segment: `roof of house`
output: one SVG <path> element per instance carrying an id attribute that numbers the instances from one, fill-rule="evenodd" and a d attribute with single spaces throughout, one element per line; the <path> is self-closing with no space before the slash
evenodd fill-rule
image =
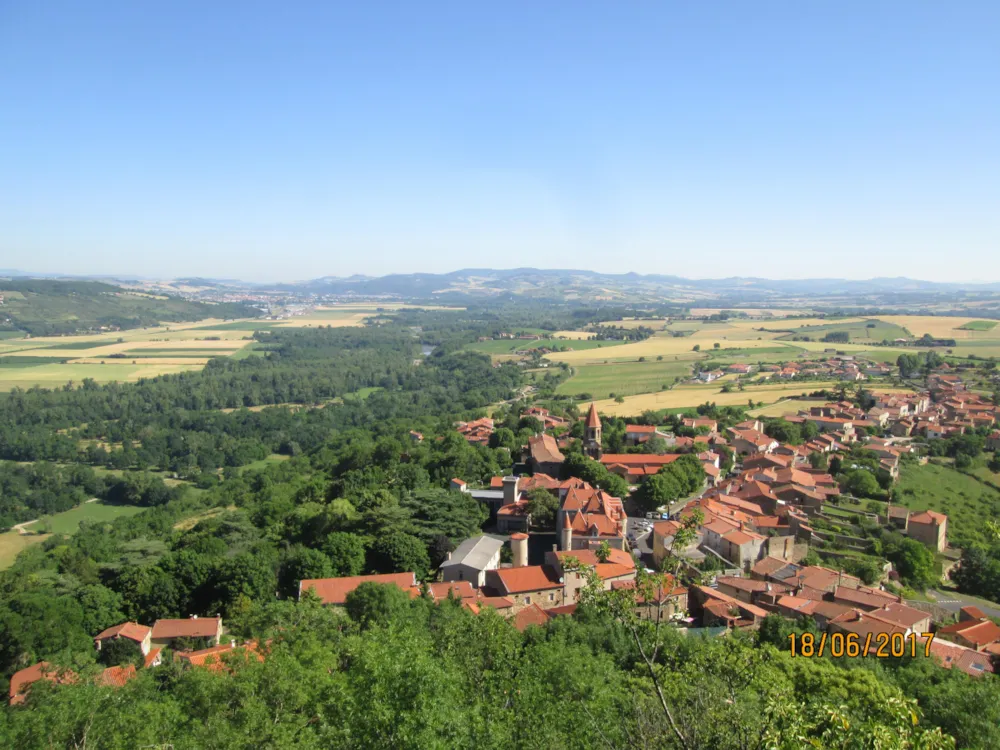
<path id="1" fill-rule="evenodd" d="M 874 609 L 879 609 L 885 606 L 889 602 L 896 603 L 894 596 L 877 594 L 870 591 L 863 591 L 839 585 L 834 588 L 833 596 L 835 601 L 840 601 L 847 602 L 851 604 Z"/>
<path id="2" fill-rule="evenodd" d="M 135 622 L 126 622 L 107 628 L 96 636 L 93 640 L 97 641 L 115 637 L 123 637 L 141 643 L 152 630 L 147 626 L 141 625 Z"/>
<path id="3" fill-rule="evenodd" d="M 538 566 L 525 566 L 513 568 L 501 568 L 494 572 L 502 587 L 505 594 L 512 594 L 560 588 L 562 584 L 555 572 L 549 566 L 542 565 Z"/>
<path id="4" fill-rule="evenodd" d="M 708 598 L 727 604 L 738 607 L 741 612 L 748 613 L 755 617 L 763 618 L 767 616 L 768 612 L 761 608 L 751 604 L 748 604 L 733 597 L 706 586 L 697 585 L 694 588 Z"/>
<path id="5" fill-rule="evenodd" d="M 144 668 L 147 668 L 153 665 L 157 658 L 162 652 L 162 647 L 154 647 L 144 656 Z"/>
<path id="6" fill-rule="evenodd" d="M 656 430 L 655 426 L 640 425 L 626 424 L 626 433 L 643 434 L 653 434 Z"/>
<path id="7" fill-rule="evenodd" d="M 548 622 L 550 615 L 536 604 L 530 604 L 515 614 L 512 622 L 514 626 L 518 631 L 523 632 L 529 627 L 534 626 L 541 626 Z"/>
<path id="8" fill-rule="evenodd" d="M 979 647 L 988 644 L 1000 641 L 1000 627 L 990 620 L 986 619 L 977 622 L 967 621 L 939 628 L 937 632 L 942 635 L 957 635 Z"/>
<path id="9" fill-rule="evenodd" d="M 803 615 L 811 615 L 819 602 L 790 595 L 780 596 L 777 602 L 779 607 L 790 610 Z"/>
<path id="10" fill-rule="evenodd" d="M 321 579 L 305 579 L 300 582 L 300 597 L 307 590 L 313 591 L 321 600 L 325 604 L 341 605 L 345 603 L 347 595 L 363 583 L 373 583 L 391 585 L 395 585 L 402 590 L 407 591 L 416 585 L 416 575 L 411 572 L 402 573 L 370 575 Z M 154 626 L 154 639 L 156 637 Z"/>
<path id="11" fill-rule="evenodd" d="M 789 566 L 793 568 L 793 572 L 798 570 L 798 567 L 788 561 L 776 557 L 768 556 L 756 563 L 752 568 L 752 573 L 763 576 L 769 576 Z"/>
<path id="12" fill-rule="evenodd" d="M 114 666 L 106 668 L 97 678 L 98 684 L 114 687 L 120 687 L 136 676 L 136 668 L 134 664 L 130 664 L 126 666 Z"/>
<path id="13" fill-rule="evenodd" d="M 187 637 L 212 637 L 217 635 L 221 621 L 218 617 L 206 617 L 200 618 L 195 616 L 190 618 L 176 619 L 161 619 L 156 621 L 152 629 L 152 636 L 153 640 Z"/>
<path id="14" fill-rule="evenodd" d="M 529 438 L 529 449 L 533 460 L 539 463 L 560 463 L 564 461 L 566 457 L 560 451 L 555 438 L 546 433 Z"/>
<path id="15" fill-rule="evenodd" d="M 715 579 L 719 585 L 725 585 L 738 590 L 753 593 L 769 592 L 782 593 L 790 591 L 792 587 L 785 584 L 763 581 L 735 576 L 719 576 Z"/>
<path id="16" fill-rule="evenodd" d="M 870 613 L 856 610 L 851 610 L 846 613 L 832 619 L 839 627 L 848 632 L 863 636 L 880 633 L 905 633 L 907 628 L 885 620 Z"/>
<path id="17" fill-rule="evenodd" d="M 459 599 L 472 599 L 476 598 L 477 594 L 470 581 L 462 580 L 464 581 L 443 582 L 439 582 L 427 584 L 427 591 L 430 597 L 435 601 L 439 601 L 448 598 L 450 594 Z M 422 587 L 418 585 L 409 590 L 412 599 L 423 594 Z"/>
<path id="18" fill-rule="evenodd" d="M 609 454 L 602 455 L 600 461 L 607 466 L 613 464 L 620 464 L 627 467 L 640 466 L 662 466 L 671 463 L 679 458 L 682 454 Z"/>
<path id="19" fill-rule="evenodd" d="M 504 545 L 503 541 L 485 535 L 481 535 L 464 540 L 451 554 L 450 558 L 441 564 L 441 570 L 460 565 L 471 567 L 478 570 L 485 570 L 491 561 Z"/>
<path id="20" fill-rule="evenodd" d="M 935 638 L 930 641 L 930 655 L 943 667 L 947 669 L 956 668 L 972 676 L 979 676 L 985 673 L 994 673 L 989 653 L 981 653 L 963 646 Z M 916 636 L 922 647 L 926 643 L 926 639 Z"/>
<path id="21" fill-rule="evenodd" d="M 10 679 L 9 695 L 11 705 L 24 701 L 23 693 L 30 684 L 43 679 L 58 684 L 68 684 L 76 681 L 76 676 L 73 672 L 55 667 L 47 662 L 42 661 L 13 673 Z"/>
<path id="22" fill-rule="evenodd" d="M 941 525 L 947 521 L 947 515 L 930 510 L 926 510 L 921 513 L 914 514 L 909 517 L 909 523 Z"/>
<path id="23" fill-rule="evenodd" d="M 252 658 L 262 663 L 264 656 L 259 652 L 257 641 L 250 641 L 239 645 L 233 643 L 223 644 L 200 650 L 180 652 L 176 654 L 177 658 L 193 666 L 202 666 L 214 671 L 219 671 L 224 669 L 223 655 L 230 653 L 237 654 L 242 654 L 244 660 L 248 662 Z"/>
<path id="24" fill-rule="evenodd" d="M 593 401 L 590 406 L 586 420 L 586 427 L 591 428 L 600 427 L 601 423 L 596 409 L 596 405 Z"/>
<path id="25" fill-rule="evenodd" d="M 986 615 L 978 607 L 971 605 L 960 608 L 959 612 L 974 620 L 986 619 Z"/>
<path id="26" fill-rule="evenodd" d="M 881 619 L 886 620 L 907 628 L 911 628 L 916 624 L 922 622 L 930 617 L 929 613 L 923 611 L 897 602 L 893 602 L 879 609 L 872 611 L 871 614 L 877 616 Z"/>

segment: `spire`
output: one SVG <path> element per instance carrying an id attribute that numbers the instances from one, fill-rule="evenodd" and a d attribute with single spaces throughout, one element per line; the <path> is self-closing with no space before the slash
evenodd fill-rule
<path id="1" fill-rule="evenodd" d="M 572 528 L 570 520 L 568 513 L 563 513 L 563 529 L 570 529 Z"/>
<path id="2" fill-rule="evenodd" d="M 596 404 L 592 401 L 586 420 L 586 427 L 591 428 L 600 427 L 601 423 L 596 410 Z"/>

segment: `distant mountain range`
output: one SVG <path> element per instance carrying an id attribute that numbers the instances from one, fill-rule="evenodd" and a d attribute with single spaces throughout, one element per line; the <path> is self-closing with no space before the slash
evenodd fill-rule
<path id="1" fill-rule="evenodd" d="M 518 295 L 532 297 L 575 297 L 591 299 L 638 299 L 649 298 L 689 299 L 694 302 L 699 298 L 757 300 L 794 297 L 834 296 L 861 297 L 868 295 L 916 295 L 953 294 L 963 292 L 1000 292 L 1000 282 L 967 284 L 931 282 L 904 278 L 875 278 L 867 280 L 827 279 L 778 280 L 750 277 L 734 277 L 722 279 L 688 279 L 672 275 L 610 274 L 581 270 L 559 270 L 519 268 L 506 270 L 486 269 L 465 269 L 443 274 L 393 274 L 380 277 L 354 276 L 346 278 L 328 277 L 289 284 L 267 285 L 271 288 L 323 294 L 370 296 L 381 295 L 415 298 Z"/>
<path id="2" fill-rule="evenodd" d="M 970 283 L 947 283 L 917 280 L 903 277 L 854 280 L 831 278 L 776 280 L 757 277 L 734 277 L 719 279 L 691 279 L 670 275 L 628 273 L 610 274 L 585 270 L 520 268 L 510 269 L 472 268 L 446 273 L 392 274 L 378 277 L 359 275 L 344 277 L 329 276 L 296 282 L 254 283 L 225 278 L 184 277 L 162 282 L 165 286 L 280 291 L 305 294 L 453 301 L 465 299 L 512 296 L 527 298 L 597 301 L 634 301 L 727 304 L 731 305 L 799 299 L 807 304 L 821 298 L 830 301 L 849 298 L 856 305 L 885 303 L 887 299 L 896 303 L 919 304 L 943 295 L 956 296 L 1000 293 L 1000 282 Z M 134 282 L 137 277 L 81 276 L 73 277 L 0 270 L 0 276 L 44 278 L 85 278 L 123 283 Z"/>

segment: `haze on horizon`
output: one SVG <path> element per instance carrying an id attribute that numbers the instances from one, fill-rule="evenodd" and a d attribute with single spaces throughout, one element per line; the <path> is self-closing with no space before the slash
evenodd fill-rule
<path id="1" fill-rule="evenodd" d="M 490 7 L 458 2 L 319 3 L 293 8 L 260 2 L 138 4 L 116 0 L 98 4 L 13 1 L 0 9 L 0 229 L 0 267 L 35 272 L 288 280 L 332 276 L 525 267 L 668 274 L 692 278 L 743 276 L 788 278 L 905 276 L 936 281 L 1000 281 L 1000 4 L 980 0 L 951 5 L 925 2 L 812 4 L 776 3 L 545 4 L 514 1 Z"/>

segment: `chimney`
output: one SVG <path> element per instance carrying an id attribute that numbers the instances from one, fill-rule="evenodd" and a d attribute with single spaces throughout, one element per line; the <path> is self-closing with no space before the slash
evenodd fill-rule
<path id="1" fill-rule="evenodd" d="M 511 535 L 510 541 L 513 559 L 512 563 L 513 567 L 525 567 L 528 563 L 528 535 L 524 533 L 516 533 Z"/>
<path id="2" fill-rule="evenodd" d="M 507 476 L 502 479 L 503 487 L 503 501 L 502 505 L 505 506 L 512 504 L 517 501 L 519 492 L 519 478 L 515 476 Z"/>

